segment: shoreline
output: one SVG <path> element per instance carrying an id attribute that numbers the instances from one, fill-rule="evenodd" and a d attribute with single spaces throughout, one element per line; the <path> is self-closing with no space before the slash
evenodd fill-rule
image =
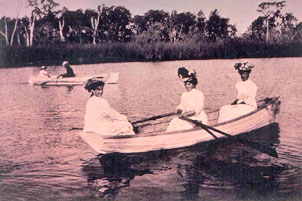
<path id="1" fill-rule="evenodd" d="M 298 57 L 302 57 L 302 43 L 272 44 L 267 45 L 262 43 L 241 43 L 237 41 L 230 41 L 220 44 L 208 44 L 184 42 L 172 43 L 163 42 L 152 44 L 148 44 L 142 45 L 134 42 L 128 43 L 105 43 L 94 45 L 66 45 L 44 46 L 22 47 L 15 46 L 2 48 L 0 54 L 0 68 L 15 68 L 33 66 L 42 66 L 61 65 L 62 61 L 68 60 L 71 65 L 93 64 L 110 63 L 133 62 L 155 62 L 172 61 L 195 60 L 224 59 L 257 58 L 275 58 Z"/>

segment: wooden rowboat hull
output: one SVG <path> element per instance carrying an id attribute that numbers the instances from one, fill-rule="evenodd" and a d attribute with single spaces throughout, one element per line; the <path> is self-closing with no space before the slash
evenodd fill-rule
<path id="1" fill-rule="evenodd" d="M 95 78 L 96 78 L 104 80 L 106 84 L 116 84 L 118 80 L 119 76 L 119 73 L 109 73 L 107 74 L 103 74 L 91 76 L 79 77 L 71 77 L 63 78 L 49 77 L 51 78 L 45 77 L 30 77 L 29 80 L 29 84 L 39 85 L 50 86 L 64 86 L 83 85 L 88 79 Z"/>
<path id="2" fill-rule="evenodd" d="M 108 136 L 103 136 L 96 133 L 86 133 L 82 131 L 80 133 L 81 138 L 90 145 L 92 149 L 98 153 L 104 154 L 116 152 L 123 153 L 136 153 L 154 151 L 164 149 L 171 149 L 187 147 L 203 142 L 215 140 L 214 138 L 201 128 L 197 127 L 192 129 L 173 132 L 145 133 L 129 136 L 116 136 L 112 137 Z M 214 125 L 215 128 L 225 132 L 234 136 L 264 127 L 275 122 L 280 108 L 280 102 L 277 98 L 269 103 L 266 103 L 256 110 L 246 115 L 229 121 Z M 214 134 L 219 138 L 224 138 L 225 136 L 213 131 Z"/>

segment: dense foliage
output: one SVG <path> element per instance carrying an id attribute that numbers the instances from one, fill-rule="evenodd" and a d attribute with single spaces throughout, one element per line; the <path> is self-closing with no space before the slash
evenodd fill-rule
<path id="1" fill-rule="evenodd" d="M 28 0 L 29 5 L 32 9 L 32 14 L 28 17 L 11 19 L 4 16 L 0 21 L 0 39 L 1 49 L 0 66 L 13 66 L 57 64 L 66 59 L 76 63 L 112 62 L 119 61 L 147 61 L 188 59 L 219 58 L 301 56 L 302 32 L 302 23 L 291 13 L 283 13 L 282 9 L 285 5 L 286 1 L 259 4 L 257 11 L 261 14 L 258 18 L 254 20 L 246 32 L 239 36 L 235 25 L 230 24 L 229 19 L 222 17 L 216 9 L 212 11 L 207 20 L 201 9 L 196 15 L 190 12 L 179 13 L 175 10 L 170 14 L 162 10 L 150 10 L 143 15 L 132 16 L 129 10 L 121 6 L 110 6 L 100 5 L 94 10 L 81 10 L 71 11 L 66 8 L 57 11 L 58 4 L 52 0 Z"/>

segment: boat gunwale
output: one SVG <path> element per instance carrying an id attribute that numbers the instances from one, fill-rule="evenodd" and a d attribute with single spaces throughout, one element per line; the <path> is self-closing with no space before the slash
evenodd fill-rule
<path id="1" fill-rule="evenodd" d="M 202 130 L 204 129 L 200 127 L 193 127 L 195 128 L 181 130 L 177 131 L 168 132 L 164 131 L 155 133 L 147 134 L 141 133 L 143 134 L 130 135 L 126 135 L 108 136 L 103 136 L 103 139 L 117 139 L 136 138 L 151 137 L 155 137 L 163 135 L 169 135 L 182 134 L 195 131 Z M 278 97 L 272 97 L 272 100 L 268 103 L 266 103 L 262 105 L 255 110 L 248 113 L 239 117 L 223 122 L 212 125 L 212 127 L 216 127 L 221 126 L 232 123 L 241 119 L 243 119 L 254 114 L 259 112 L 265 109 L 269 106 L 276 103 L 276 101 L 280 98 Z M 262 101 L 257 101 L 260 102 Z"/>

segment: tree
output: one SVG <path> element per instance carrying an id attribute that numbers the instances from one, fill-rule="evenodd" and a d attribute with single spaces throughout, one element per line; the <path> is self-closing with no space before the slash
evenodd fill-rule
<path id="1" fill-rule="evenodd" d="M 53 9 L 59 5 L 52 0 L 28 0 L 28 6 L 32 7 L 33 9 L 29 18 L 26 19 L 28 20 L 27 27 L 26 25 L 25 27 L 23 22 L 23 27 L 26 34 L 25 33 L 27 44 L 26 42 L 27 46 L 32 46 L 33 44 L 34 31 L 35 27 L 36 21 L 44 17 L 44 16 L 48 16 L 51 13 L 53 13 Z"/>
<path id="2" fill-rule="evenodd" d="M 282 22 L 281 27 L 282 39 L 288 41 L 293 41 L 294 38 L 297 34 L 298 19 L 291 13 L 284 13 L 286 14 L 282 16 Z"/>
<path id="3" fill-rule="evenodd" d="M 146 26 L 150 26 L 154 23 L 158 22 L 163 24 L 167 24 L 168 23 L 169 13 L 166 12 L 162 10 L 149 10 L 148 12 L 144 14 L 144 17 L 146 21 Z"/>
<path id="4" fill-rule="evenodd" d="M 90 17 L 90 21 L 92 34 L 92 39 L 93 37 L 92 42 L 94 46 L 96 43 L 97 35 L 99 27 L 100 20 L 101 14 L 101 6 L 98 6 L 97 11 L 91 10 L 87 10 L 85 11 L 85 15 L 88 17 Z"/>
<path id="5" fill-rule="evenodd" d="M 91 24 L 89 23 L 90 18 L 85 15 L 81 9 L 77 9 L 79 10 L 73 11 L 65 10 L 61 18 L 65 19 L 64 20 L 65 25 L 63 28 L 63 33 L 66 37 L 66 41 L 70 42 L 71 43 L 78 43 L 87 42 L 89 41 L 86 41 L 91 39 L 89 35 L 90 35 L 89 31 L 91 30 Z"/>
<path id="6" fill-rule="evenodd" d="M 4 31 L 0 31 L 0 34 L 3 35 L 4 39 L 5 37 L 5 41 L 7 46 L 9 45 L 8 32 L 7 19 L 4 15 L 4 17 L 2 17 L 0 23 L 0 27 L 4 27 Z"/>
<path id="7" fill-rule="evenodd" d="M 60 39 L 61 42 L 65 42 L 65 37 L 63 33 L 63 31 L 65 24 L 65 20 L 63 15 L 65 11 L 66 13 L 67 9 L 65 6 L 62 10 L 58 10 L 57 14 L 58 24 Z"/>
<path id="8" fill-rule="evenodd" d="M 102 40 L 113 41 L 124 41 L 128 40 L 131 36 L 132 33 L 130 28 L 131 18 L 131 14 L 129 10 L 121 6 L 115 7 L 116 6 L 109 7 L 103 6 L 102 9 L 101 14 L 101 18 L 102 22 L 100 25 L 100 32 L 101 38 Z"/>
<path id="9" fill-rule="evenodd" d="M 138 36 L 138 34 L 144 33 L 142 32 L 147 30 L 146 23 L 146 19 L 143 17 L 145 16 L 135 15 L 132 20 L 133 25 L 134 23 L 133 29 L 135 29 L 131 31 L 135 32 Z"/>
<path id="10" fill-rule="evenodd" d="M 260 16 L 255 20 L 254 20 L 248 29 L 249 30 L 245 33 L 247 36 L 247 37 L 257 41 L 261 41 L 265 40 L 266 36 L 265 18 L 261 16 Z"/>
<path id="11" fill-rule="evenodd" d="M 279 16 L 280 16 L 281 10 L 285 5 L 286 1 L 281 1 L 279 2 L 264 2 L 258 5 L 258 7 L 257 11 L 263 14 L 266 24 L 266 43 L 269 43 L 270 41 L 270 25 L 271 27 Z"/>
<path id="12" fill-rule="evenodd" d="M 14 41 L 15 34 L 17 27 L 19 19 L 19 16 L 22 5 L 22 1 L 20 0 L 18 1 L 17 10 L 17 14 L 14 24 L 13 30 L 10 37 L 10 41 L 9 43 L 8 27 L 7 18 L 5 16 L 0 20 L 4 22 L 4 30 L 5 28 L 4 32 L 0 30 L 0 34 L 4 36 L 6 43 L 6 45 L 8 45 L 12 46 Z M 1 27 L 3 27 L 2 25 Z"/>
<path id="13" fill-rule="evenodd" d="M 184 38 L 183 34 L 184 35 L 188 35 L 191 31 L 193 31 L 196 25 L 196 16 L 189 12 L 181 13 L 178 14 L 176 11 L 172 11 L 170 19 L 171 23 L 170 24 L 172 32 L 175 36 L 174 35 L 175 39 L 173 40 L 179 40 Z"/>
<path id="14" fill-rule="evenodd" d="M 221 18 L 217 10 L 215 9 L 216 10 L 212 11 L 210 15 L 208 20 L 206 22 L 206 32 L 207 36 L 211 41 L 215 41 L 219 38 L 225 39 L 226 38 L 235 36 L 236 30 L 235 26 L 229 24 L 229 18 Z"/>
<path id="15" fill-rule="evenodd" d="M 196 31 L 203 34 L 205 31 L 206 23 L 206 19 L 202 10 L 200 10 L 197 15 L 196 22 L 196 27 L 198 31 Z"/>

